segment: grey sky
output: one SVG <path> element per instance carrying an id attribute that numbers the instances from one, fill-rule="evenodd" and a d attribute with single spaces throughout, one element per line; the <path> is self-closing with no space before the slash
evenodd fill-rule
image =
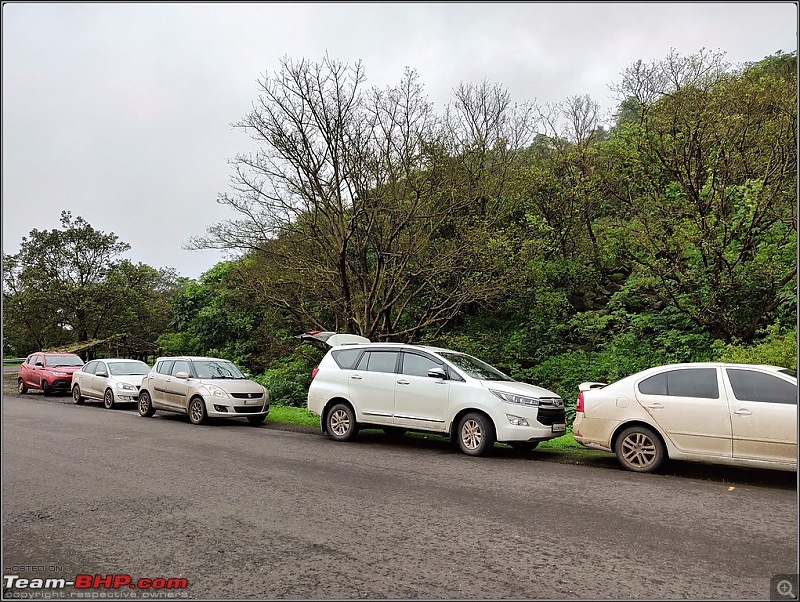
<path id="1" fill-rule="evenodd" d="M 619 73 L 640 58 L 646 62 L 665 58 L 672 48 L 684 56 L 706 49 L 726 52 L 726 60 L 734 65 L 797 49 L 798 10 L 796 3 L 248 3 L 226 4 L 204 3 L 7 3 L 2 8 L 2 252 L 15 254 L 29 230 L 58 228 L 62 209 L 84 218 L 96 229 L 115 234 L 133 247 L 124 257 L 156 267 L 173 267 L 182 275 L 195 278 L 225 257 L 220 253 L 182 250 L 190 236 L 203 235 L 209 225 L 237 216 L 215 202 L 218 194 L 229 190 L 230 158 L 253 147 L 246 134 L 229 126 L 245 115 L 258 95 L 256 80 L 279 69 L 279 58 L 320 60 L 326 54 L 345 63 L 364 62 L 369 86 L 383 87 L 398 83 L 406 66 L 416 69 L 431 100 L 441 110 L 455 85 L 485 79 L 505 85 L 516 102 L 556 103 L 578 94 L 588 94 L 609 112 L 616 107 L 608 86 L 619 81 Z"/>

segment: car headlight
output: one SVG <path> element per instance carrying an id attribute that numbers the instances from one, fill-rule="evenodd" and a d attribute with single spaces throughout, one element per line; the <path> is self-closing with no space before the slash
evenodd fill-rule
<path id="1" fill-rule="evenodd" d="M 132 385 L 128 383 L 124 383 L 120 382 L 116 384 L 116 387 L 121 390 L 127 390 L 131 391 L 135 390 L 135 386 Z"/>
<path id="2" fill-rule="evenodd" d="M 520 405 L 539 406 L 540 402 L 539 398 L 532 397 L 489 389 L 493 394 L 506 402 Z"/>
<path id="3" fill-rule="evenodd" d="M 221 388 L 215 385 L 211 384 L 206 384 L 208 385 L 204 385 L 204 389 L 213 397 L 220 398 L 228 398 L 228 394 Z"/>

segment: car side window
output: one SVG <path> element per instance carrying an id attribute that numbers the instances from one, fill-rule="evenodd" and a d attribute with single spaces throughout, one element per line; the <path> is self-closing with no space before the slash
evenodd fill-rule
<path id="1" fill-rule="evenodd" d="M 435 368 L 442 368 L 442 364 L 428 357 L 414 353 L 407 352 L 403 354 L 402 374 L 412 376 L 416 376 L 427 377 L 428 370 Z"/>
<path id="2" fill-rule="evenodd" d="M 164 360 L 166 361 L 158 362 L 156 369 L 156 373 L 167 375 L 171 374 L 172 367 L 174 363 L 174 360 Z"/>
<path id="3" fill-rule="evenodd" d="M 189 362 L 185 360 L 175 360 L 171 371 L 171 375 L 175 376 L 179 372 L 185 372 L 191 374 L 191 371 Z"/>
<path id="4" fill-rule="evenodd" d="M 98 363 L 97 361 L 91 361 L 85 365 L 81 370 L 85 373 L 90 374 L 94 374 L 96 370 Z"/>
<path id="5" fill-rule="evenodd" d="M 717 370 L 713 368 L 693 368 L 689 369 L 672 370 L 655 375 L 639 383 L 639 391 L 644 394 L 713 399 L 719 399 L 719 389 L 717 377 Z"/>
<path id="6" fill-rule="evenodd" d="M 393 351 L 367 351 L 358 363 L 358 369 L 364 371 L 375 372 L 394 373 L 396 369 L 396 365 L 399 352 Z"/>
<path id="7" fill-rule="evenodd" d="M 341 350 L 332 351 L 331 354 L 338 366 L 343 369 L 353 369 L 355 363 L 364 349 L 339 349 Z"/>
<path id="8" fill-rule="evenodd" d="M 32 357 L 32 362 L 35 366 L 35 364 L 39 364 L 43 366 L 45 365 L 44 361 L 44 357 L 40 355 L 39 355 Z"/>
<path id="9" fill-rule="evenodd" d="M 730 368 L 726 370 L 729 379 L 736 399 L 740 401 L 749 401 L 790 404 L 797 404 L 797 386 L 778 377 L 752 370 Z"/>
<path id="10" fill-rule="evenodd" d="M 107 376 L 109 373 L 108 368 L 105 362 L 99 361 L 98 361 L 96 366 L 95 373 L 105 373 Z"/>

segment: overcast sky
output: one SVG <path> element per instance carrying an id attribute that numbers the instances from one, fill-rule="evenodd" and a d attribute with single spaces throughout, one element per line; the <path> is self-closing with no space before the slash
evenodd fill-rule
<path id="1" fill-rule="evenodd" d="M 575 95 L 588 94 L 609 112 L 616 106 L 608 86 L 618 82 L 622 71 L 640 58 L 646 62 L 665 58 L 673 48 L 684 57 L 705 49 L 724 52 L 731 64 L 757 61 L 780 50 L 788 53 L 797 49 L 798 8 L 795 3 L 309 3 L 6 3 L 2 4 L 2 252 L 17 253 L 22 238 L 32 231 L 59 228 L 62 209 L 87 220 L 95 229 L 114 234 L 133 248 L 123 257 L 158 268 L 173 267 L 183 276 L 196 278 L 225 257 L 218 252 L 182 250 L 190 236 L 204 235 L 209 225 L 238 216 L 215 202 L 218 194 L 229 191 L 229 158 L 252 147 L 247 134 L 229 125 L 245 116 L 258 96 L 256 80 L 279 69 L 279 58 L 321 60 L 326 54 L 345 63 L 363 61 L 369 86 L 385 87 L 399 82 L 406 66 L 416 69 L 431 101 L 441 110 L 459 82 L 478 83 L 484 79 L 505 85 L 516 102 L 557 103 Z"/>

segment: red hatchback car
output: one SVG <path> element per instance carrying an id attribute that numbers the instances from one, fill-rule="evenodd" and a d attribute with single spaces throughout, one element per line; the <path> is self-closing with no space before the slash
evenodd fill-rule
<path id="1" fill-rule="evenodd" d="M 73 373 L 83 366 L 84 362 L 78 355 L 69 353 L 53 353 L 37 352 L 28 356 L 20 368 L 18 378 L 18 392 L 22 394 L 27 393 L 29 389 L 41 389 L 45 395 L 57 392 L 69 392 Z"/>

